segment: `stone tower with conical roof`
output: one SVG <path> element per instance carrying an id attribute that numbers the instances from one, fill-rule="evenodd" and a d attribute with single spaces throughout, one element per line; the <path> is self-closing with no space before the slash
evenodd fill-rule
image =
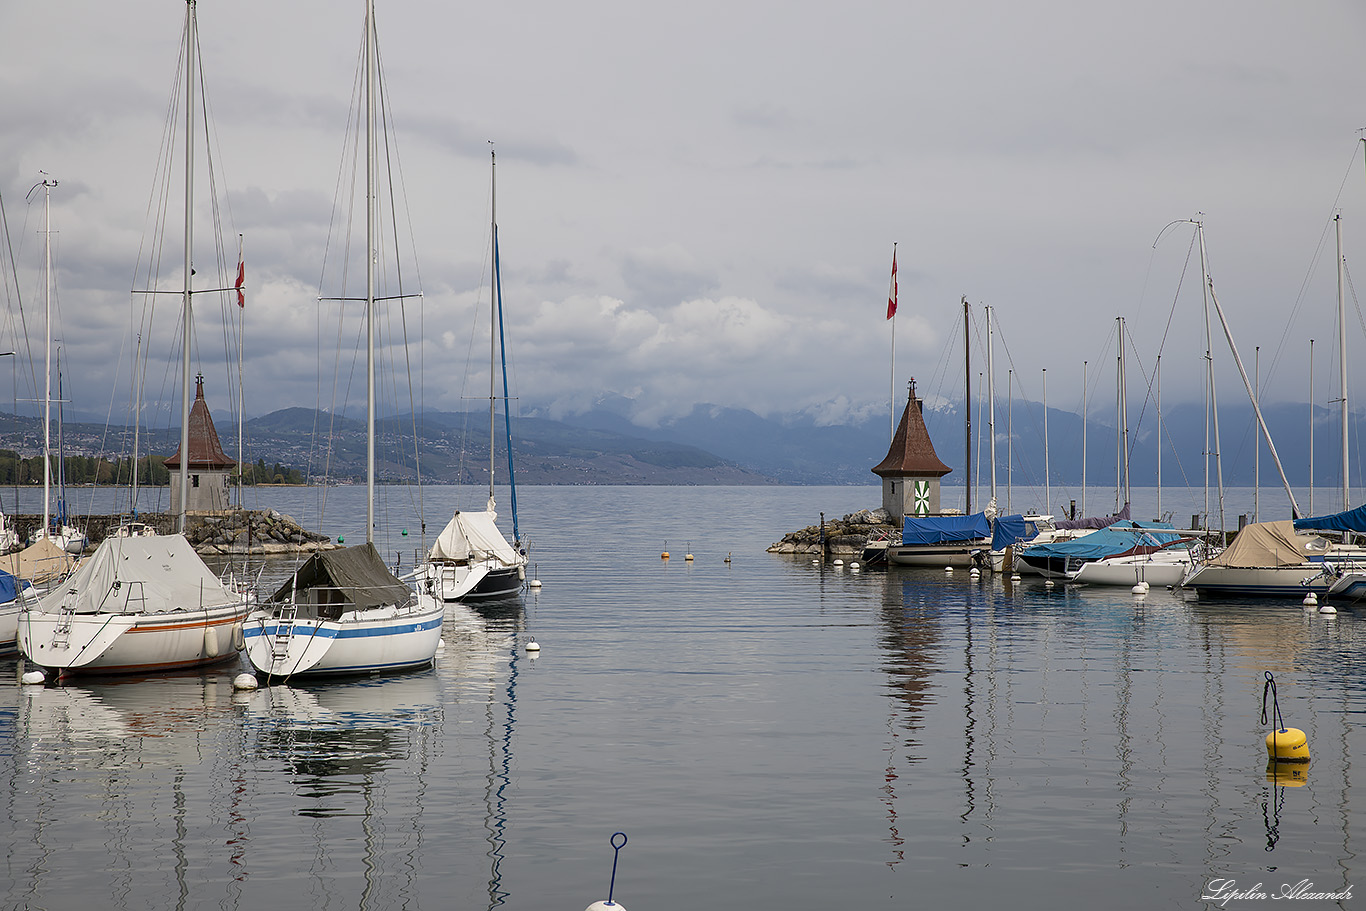
<path id="1" fill-rule="evenodd" d="M 871 471 L 882 478 L 882 506 L 898 525 L 907 515 L 916 516 L 938 515 L 940 511 L 940 479 L 953 470 L 938 459 L 924 422 L 921 401 L 915 395 L 915 383 L 913 378 L 909 385 L 908 401 L 891 443 L 887 456 Z"/>
<path id="2" fill-rule="evenodd" d="M 203 375 L 196 376 L 196 396 L 189 415 L 189 458 L 188 462 L 189 484 L 186 512 L 190 514 L 209 514 L 225 512 L 231 508 L 230 493 L 230 475 L 237 463 L 224 453 L 205 400 Z M 179 514 L 181 492 L 178 476 L 181 454 L 179 449 L 163 463 L 172 472 L 170 505 L 172 514 Z"/>

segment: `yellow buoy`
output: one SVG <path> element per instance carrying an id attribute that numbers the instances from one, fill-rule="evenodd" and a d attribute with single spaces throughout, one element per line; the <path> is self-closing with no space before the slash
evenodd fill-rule
<path id="1" fill-rule="evenodd" d="M 661 554 L 661 558 L 666 560 L 670 558 L 670 555 L 668 551 L 663 551 Z"/>
<path id="2" fill-rule="evenodd" d="M 1274 763 L 1308 763 L 1311 757 L 1307 745 L 1307 737 L 1303 731 L 1295 728 L 1280 728 L 1273 731 L 1266 736 L 1266 744 L 1270 761 Z"/>

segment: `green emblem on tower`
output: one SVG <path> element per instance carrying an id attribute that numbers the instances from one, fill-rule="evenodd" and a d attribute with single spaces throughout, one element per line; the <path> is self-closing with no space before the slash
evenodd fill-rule
<path id="1" fill-rule="evenodd" d="M 928 481 L 922 479 L 916 481 L 913 489 L 914 505 L 914 511 L 917 516 L 925 516 L 929 514 L 930 510 L 930 486 Z"/>

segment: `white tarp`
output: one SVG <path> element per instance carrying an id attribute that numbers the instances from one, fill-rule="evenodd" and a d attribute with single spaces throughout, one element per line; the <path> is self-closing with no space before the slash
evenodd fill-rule
<path id="1" fill-rule="evenodd" d="M 513 566 L 520 562 L 519 556 L 495 525 L 496 513 L 490 510 L 477 512 L 458 511 L 437 538 L 430 551 L 429 559 L 433 561 L 445 560 L 457 562 L 478 561 L 492 557 L 506 565 Z"/>
<path id="2" fill-rule="evenodd" d="M 65 582 L 53 588 L 40 602 L 40 610 L 54 614 L 64 608 L 81 613 L 155 613 L 180 609 L 195 610 L 231 603 L 241 598 L 227 589 L 203 561 L 182 534 L 141 537 L 110 537 L 105 539 Z"/>

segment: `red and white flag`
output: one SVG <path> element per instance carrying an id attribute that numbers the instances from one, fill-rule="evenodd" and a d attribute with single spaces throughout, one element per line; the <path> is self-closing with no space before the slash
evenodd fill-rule
<path id="1" fill-rule="evenodd" d="M 896 312 L 897 306 L 897 276 L 896 253 L 894 246 L 894 253 L 891 274 L 890 285 L 886 318 L 889 320 L 893 318 Z"/>
<path id="2" fill-rule="evenodd" d="M 237 295 L 237 301 L 240 308 L 244 308 L 245 300 L 243 290 L 245 279 L 245 266 L 244 259 L 239 252 L 239 268 L 235 284 L 235 288 Z"/>

